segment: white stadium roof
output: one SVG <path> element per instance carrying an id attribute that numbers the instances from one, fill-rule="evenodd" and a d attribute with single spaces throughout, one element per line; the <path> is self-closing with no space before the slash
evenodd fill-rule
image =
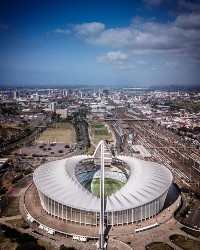
<path id="1" fill-rule="evenodd" d="M 131 170 L 131 173 L 128 180 L 121 189 L 106 198 L 106 212 L 111 212 L 129 209 L 141 206 L 150 202 L 161 196 L 170 186 L 172 182 L 172 174 L 167 168 L 159 164 L 152 162 L 142 160 L 127 156 L 117 156 L 116 158 L 123 161 L 129 165 Z M 83 210 L 96 212 L 100 212 L 100 199 L 92 194 L 79 184 L 75 176 L 75 167 L 80 161 L 93 158 L 92 156 L 80 155 L 57 161 L 46 163 L 36 169 L 33 176 L 35 185 L 36 185 L 37 189 L 50 198 L 64 205 L 78 209 Z"/>

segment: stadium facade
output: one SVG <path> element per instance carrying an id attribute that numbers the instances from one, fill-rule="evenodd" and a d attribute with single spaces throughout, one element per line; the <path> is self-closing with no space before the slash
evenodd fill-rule
<path id="1" fill-rule="evenodd" d="M 73 156 L 66 159 L 45 163 L 35 170 L 33 177 L 40 198 L 41 204 L 46 213 L 59 219 L 68 221 L 83 225 L 98 226 L 100 213 L 100 198 L 92 193 L 90 187 L 91 181 L 100 176 L 100 143 L 96 149 L 94 155 L 90 156 L 86 155 Z M 109 179 L 113 184 L 116 181 L 123 183 L 122 188 L 115 190 L 105 198 L 105 224 L 113 226 L 125 225 L 139 221 L 148 219 L 159 213 L 163 208 L 166 196 L 169 188 L 172 182 L 172 175 L 170 171 L 162 165 L 153 162 L 141 160 L 130 156 L 112 156 L 105 143 L 104 164 L 105 173 L 104 177 Z"/>

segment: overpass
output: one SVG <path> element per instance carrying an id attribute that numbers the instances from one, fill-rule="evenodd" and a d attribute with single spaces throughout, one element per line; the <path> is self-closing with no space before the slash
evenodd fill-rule
<path id="1" fill-rule="evenodd" d="M 129 118 L 122 119 L 116 118 L 104 118 L 104 121 L 109 121 L 107 122 L 112 121 L 150 121 L 148 119 L 138 118 L 137 119 Z"/>

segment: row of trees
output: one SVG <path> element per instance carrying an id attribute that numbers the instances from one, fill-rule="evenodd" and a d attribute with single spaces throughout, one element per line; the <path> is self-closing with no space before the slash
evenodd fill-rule
<path id="1" fill-rule="evenodd" d="M 75 129 L 76 133 L 76 138 L 78 143 L 79 142 L 83 141 L 84 146 L 87 148 L 89 148 L 91 145 L 90 138 L 89 140 L 88 123 L 86 117 L 89 111 L 87 107 L 83 106 L 77 111 L 79 112 L 74 113 L 73 118 L 73 125 Z"/>

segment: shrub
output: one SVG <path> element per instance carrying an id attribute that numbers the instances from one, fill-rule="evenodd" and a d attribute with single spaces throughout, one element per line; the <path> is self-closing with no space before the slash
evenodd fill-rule
<path id="1" fill-rule="evenodd" d="M 17 239 L 17 242 L 20 244 L 22 244 L 30 242 L 37 242 L 37 239 L 33 237 L 33 236 L 26 233 L 21 234 Z"/>
<path id="2" fill-rule="evenodd" d="M 66 246 L 62 244 L 60 247 L 60 250 L 77 250 L 75 248 L 70 246 L 71 247 L 66 247 Z"/>
<path id="3" fill-rule="evenodd" d="M 4 186 L 0 188 L 0 195 L 5 194 L 7 190 L 8 189 Z"/>
<path id="4" fill-rule="evenodd" d="M 23 174 L 20 174 L 20 175 L 13 178 L 12 180 L 12 184 L 16 183 L 17 182 L 21 179 L 23 178 Z"/>
<path id="5" fill-rule="evenodd" d="M 21 245 L 17 246 L 16 250 L 45 250 L 45 247 L 41 246 L 37 243 L 33 242 L 29 242 L 25 243 Z"/>
<path id="6" fill-rule="evenodd" d="M 24 173 L 26 175 L 30 174 L 31 172 L 32 174 L 32 169 L 31 168 L 27 168 Z"/>
<path id="7" fill-rule="evenodd" d="M 58 153 L 63 153 L 63 150 L 59 150 Z"/>
<path id="8" fill-rule="evenodd" d="M 10 228 L 6 226 L 7 227 L 2 227 L 4 228 L 0 227 L 4 230 L 6 230 L 4 232 L 4 236 L 8 238 L 17 238 L 21 236 L 21 233 L 17 230 L 13 228 Z"/>

